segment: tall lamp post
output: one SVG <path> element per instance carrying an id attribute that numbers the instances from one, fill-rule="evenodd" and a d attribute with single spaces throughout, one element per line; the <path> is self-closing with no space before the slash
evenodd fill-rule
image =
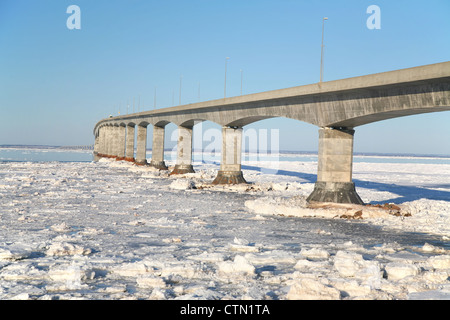
<path id="1" fill-rule="evenodd" d="M 322 36 L 321 53 L 321 57 L 320 74 L 320 82 L 324 81 L 323 80 L 323 70 L 324 58 L 323 60 L 324 52 L 324 43 L 323 45 L 324 39 L 324 21 L 329 19 L 326 17 L 323 18 L 322 29 Z"/>
<path id="2" fill-rule="evenodd" d="M 240 95 L 242 95 L 242 91 L 243 81 L 243 70 L 242 69 L 240 70 L 241 76 L 241 82 Z"/>
<path id="3" fill-rule="evenodd" d="M 180 78 L 180 82 L 179 93 L 179 105 L 181 105 L 181 95 L 182 81 L 183 76 L 181 74 Z"/>
<path id="4" fill-rule="evenodd" d="M 224 91 L 224 98 L 226 98 L 226 91 L 227 75 L 227 63 L 230 58 L 228 57 L 227 56 L 225 63 L 225 76 Z"/>

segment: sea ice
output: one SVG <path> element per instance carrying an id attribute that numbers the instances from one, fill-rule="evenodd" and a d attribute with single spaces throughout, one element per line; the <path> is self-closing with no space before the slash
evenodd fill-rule
<path id="1" fill-rule="evenodd" d="M 317 162 L 279 162 L 279 172 L 260 171 L 267 165 L 263 162 L 243 168 L 244 176 L 250 184 L 231 186 L 210 185 L 219 167 L 214 164 L 196 164 L 194 174 L 176 176 L 144 166 L 136 166 L 127 162 L 102 159 L 96 163 L 0 163 L 0 238 L 0 299 L 346 299 L 448 299 L 450 292 L 450 187 L 450 165 L 426 165 L 358 162 L 354 164 L 354 178 L 358 192 L 370 206 L 336 205 L 311 206 L 305 200 L 314 187 Z M 393 204 L 401 210 L 388 210 Z"/>
<path id="2" fill-rule="evenodd" d="M 377 261 L 365 260 L 362 255 L 354 252 L 338 251 L 334 258 L 334 266 L 339 273 L 343 277 L 350 277 L 354 278 L 359 279 L 370 285 L 374 287 L 379 287 L 382 276 L 381 274 L 380 265 Z"/>
<path id="3" fill-rule="evenodd" d="M 388 263 L 385 267 L 385 270 L 387 274 L 387 278 L 390 280 L 399 280 L 410 276 L 414 276 L 418 275 L 420 271 L 419 267 L 413 264 L 402 263 L 390 262 L 392 263 Z"/>
<path id="4" fill-rule="evenodd" d="M 13 261 L 16 260 L 20 260 L 28 257 L 31 253 L 29 246 L 23 245 L 11 244 L 13 245 L 0 246 L 0 261 L 5 260 L 9 260 Z"/>
<path id="5" fill-rule="evenodd" d="M 255 275 L 255 268 L 245 257 L 240 255 L 236 255 L 233 261 L 226 261 L 218 263 L 218 269 L 219 273 L 231 278 L 237 279 L 241 277 L 251 276 L 251 277 Z"/>
<path id="6" fill-rule="evenodd" d="M 429 258 L 428 257 L 427 263 L 432 267 L 435 269 L 450 269 L 450 255 L 439 255 L 437 256 L 433 256 Z"/>
<path id="7" fill-rule="evenodd" d="M 185 190 L 192 189 L 195 187 L 195 183 L 191 180 L 187 179 L 177 179 L 171 183 L 169 187 L 172 189 L 179 190 Z"/>
<path id="8" fill-rule="evenodd" d="M 49 256 L 75 255 L 87 255 L 91 253 L 91 249 L 82 247 L 82 246 L 75 244 L 64 242 L 55 242 L 50 245 L 46 253 Z"/>
<path id="9" fill-rule="evenodd" d="M 331 256 L 330 255 L 328 251 L 321 248 L 312 248 L 310 249 L 301 249 L 301 250 L 300 254 L 304 257 L 308 259 L 327 259 Z"/>
<path id="10" fill-rule="evenodd" d="M 290 300 L 339 300 L 341 294 L 339 290 L 329 285 L 322 283 L 323 280 L 317 279 L 304 278 L 295 280 L 293 284 L 291 285 L 288 293 L 286 298 Z"/>
<path id="11" fill-rule="evenodd" d="M 137 277 L 136 281 L 138 285 L 138 286 L 148 288 L 164 288 L 166 287 L 166 283 L 163 278 L 149 274 L 142 274 Z"/>

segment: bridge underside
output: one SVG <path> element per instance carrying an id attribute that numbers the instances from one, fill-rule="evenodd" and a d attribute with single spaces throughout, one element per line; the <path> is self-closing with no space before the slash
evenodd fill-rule
<path id="1" fill-rule="evenodd" d="M 423 108 L 388 111 L 381 113 L 374 114 L 370 114 L 352 119 L 349 119 L 334 123 L 329 127 L 349 127 L 354 128 L 363 125 L 381 121 L 386 120 L 402 117 L 437 112 L 450 111 L 450 106 L 442 106 L 444 107 Z"/>
<path id="2" fill-rule="evenodd" d="M 374 122 L 399 117 L 417 114 L 450 110 L 450 77 L 444 77 L 437 79 L 415 81 L 392 85 L 380 85 L 369 87 L 341 90 L 321 88 L 303 95 L 278 97 L 274 94 L 273 98 L 266 97 L 261 100 L 255 100 L 252 94 L 250 98 L 240 97 L 224 99 L 178 107 L 157 110 L 130 115 L 116 117 L 103 120 L 96 125 L 95 132 L 101 125 L 120 125 L 124 126 L 134 123 L 138 125 L 145 126 L 150 124 L 162 127 L 170 123 L 185 127 L 192 127 L 197 121 L 211 121 L 222 126 L 241 127 L 260 120 L 277 117 L 283 117 L 298 120 L 321 127 L 348 127 L 352 128 Z M 327 87 L 326 82 L 315 86 Z"/>

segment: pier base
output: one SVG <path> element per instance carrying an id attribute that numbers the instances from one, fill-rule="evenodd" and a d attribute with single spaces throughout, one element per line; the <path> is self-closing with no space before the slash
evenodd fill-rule
<path id="1" fill-rule="evenodd" d="M 191 173 L 195 173 L 195 172 L 192 165 L 190 165 L 176 164 L 174 168 L 170 173 L 169 175 L 182 174 Z"/>
<path id="2" fill-rule="evenodd" d="M 135 160 L 135 164 L 139 166 L 143 166 L 148 165 L 148 164 L 147 160 Z"/>
<path id="3" fill-rule="evenodd" d="M 308 202 L 323 202 L 340 203 L 365 204 L 355 190 L 355 186 L 353 182 L 316 182 L 315 187 L 313 191 L 307 199 Z"/>
<path id="4" fill-rule="evenodd" d="M 164 161 L 154 161 L 152 159 L 149 165 L 154 168 L 161 170 L 168 170 L 168 168 L 165 163 Z"/>
<path id="5" fill-rule="evenodd" d="M 247 183 L 243 176 L 243 175 L 242 171 L 222 171 L 220 170 L 212 183 L 213 185 L 224 184 L 245 184 Z"/>

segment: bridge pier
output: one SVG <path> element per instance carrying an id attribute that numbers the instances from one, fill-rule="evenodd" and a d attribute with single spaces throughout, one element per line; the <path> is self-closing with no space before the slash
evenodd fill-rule
<path id="1" fill-rule="evenodd" d="M 135 125 L 133 124 L 128 124 L 126 127 L 126 148 L 125 161 L 134 162 L 135 160 L 134 155 L 134 151 L 135 131 Z"/>
<path id="2" fill-rule="evenodd" d="M 221 164 L 220 169 L 212 184 L 232 184 L 247 183 L 244 178 L 242 173 L 241 166 L 242 130 L 242 128 L 237 128 L 224 126 L 222 129 L 222 141 Z"/>
<path id="3" fill-rule="evenodd" d="M 126 137 L 126 127 L 124 126 L 119 125 L 116 130 L 117 130 L 117 144 L 116 149 L 117 155 L 116 160 L 119 161 L 124 160 L 125 158 Z"/>
<path id="4" fill-rule="evenodd" d="M 136 156 L 135 163 L 138 165 L 147 165 L 146 155 L 147 139 L 147 125 L 138 125 L 137 130 L 137 137 Z"/>
<path id="5" fill-rule="evenodd" d="M 352 178 L 353 147 L 354 135 L 355 131 L 351 128 L 336 128 L 326 127 L 319 129 L 319 144 L 317 181 L 314 190 L 307 199 L 308 202 L 320 202 L 343 203 L 363 204 L 363 202 L 357 193 Z"/>
<path id="6" fill-rule="evenodd" d="M 112 127 L 112 147 L 111 158 L 116 159 L 118 155 L 119 143 L 119 135 L 118 128 L 120 128 L 116 125 Z"/>
<path id="7" fill-rule="evenodd" d="M 108 151 L 107 156 L 108 158 L 112 158 L 113 157 L 113 153 L 114 135 L 114 126 L 109 126 L 108 131 L 107 138 L 108 136 Z"/>
<path id="8" fill-rule="evenodd" d="M 193 173 L 195 172 L 192 165 L 192 127 L 188 127 L 178 126 L 178 133 L 179 135 L 177 145 L 177 162 L 173 170 L 169 175 L 178 174 Z"/>
<path id="9" fill-rule="evenodd" d="M 100 145 L 100 134 L 98 131 L 97 134 L 95 136 L 94 146 L 93 155 L 93 159 L 94 161 L 98 161 L 99 160 L 101 156 L 99 155 Z"/>
<path id="10" fill-rule="evenodd" d="M 108 158 L 114 158 L 115 152 L 115 128 L 114 126 L 110 126 L 109 128 L 108 139 Z"/>
<path id="11" fill-rule="evenodd" d="M 105 148 L 106 148 L 105 137 L 105 128 L 104 126 L 99 128 L 99 149 L 98 156 L 101 157 L 105 157 L 106 153 Z"/>
<path id="12" fill-rule="evenodd" d="M 111 138 L 109 130 L 109 126 L 106 126 L 102 129 L 104 130 L 104 134 L 103 132 L 105 138 L 103 144 L 104 142 L 104 152 L 103 156 L 106 158 L 110 157 L 109 156 L 110 140 Z"/>
<path id="13" fill-rule="evenodd" d="M 165 131 L 165 127 L 153 126 L 153 133 L 152 152 L 152 156 L 150 164 L 153 167 L 162 170 L 168 170 L 168 168 L 165 163 L 164 160 L 164 143 Z"/>
<path id="14" fill-rule="evenodd" d="M 98 153 L 94 154 L 94 161 L 98 161 L 100 158 L 104 157 L 104 127 L 100 127 L 102 128 L 99 128 L 96 139 L 98 139 L 97 144 L 97 152 Z"/>
<path id="15" fill-rule="evenodd" d="M 112 141 L 111 126 L 107 125 L 104 129 L 105 129 L 105 154 L 104 156 L 108 158 L 110 157 L 112 148 Z"/>

